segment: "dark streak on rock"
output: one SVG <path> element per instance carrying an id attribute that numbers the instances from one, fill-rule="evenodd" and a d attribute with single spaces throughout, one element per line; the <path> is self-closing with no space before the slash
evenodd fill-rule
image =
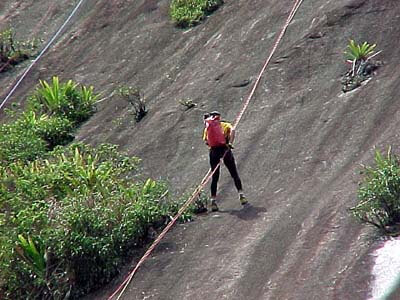
<path id="1" fill-rule="evenodd" d="M 232 84 L 232 87 L 234 87 L 238 88 L 247 86 L 250 82 L 250 80 L 246 79 L 244 80 L 243 81 Z"/>

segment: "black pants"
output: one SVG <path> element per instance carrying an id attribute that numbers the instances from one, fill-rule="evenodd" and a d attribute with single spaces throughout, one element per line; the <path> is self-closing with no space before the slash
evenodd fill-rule
<path id="1" fill-rule="evenodd" d="M 236 166 L 234 157 L 232 151 L 228 147 L 224 146 L 222 147 L 215 147 L 211 148 L 209 153 L 211 169 L 214 170 L 217 165 L 222 157 L 224 156 L 223 160 L 225 165 L 229 171 L 234 181 L 236 187 L 238 191 L 242 190 L 242 184 Z M 217 186 L 220 174 L 220 167 L 215 171 L 212 177 L 211 188 L 211 197 L 215 197 L 217 193 Z"/>

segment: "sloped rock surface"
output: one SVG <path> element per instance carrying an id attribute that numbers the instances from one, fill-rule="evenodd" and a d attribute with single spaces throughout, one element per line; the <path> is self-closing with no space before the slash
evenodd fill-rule
<path id="1" fill-rule="evenodd" d="M 398 103 L 400 23 L 400 2 L 395 0 L 324 0 L 310 0 L 303 3 L 288 30 L 237 130 L 237 140 L 234 151 L 242 179 L 252 207 L 242 211 L 227 171 L 223 171 L 220 188 L 220 213 L 198 217 L 195 222 L 176 226 L 136 275 L 122 299 L 367 299 L 369 291 L 370 250 L 375 232 L 351 219 L 347 209 L 356 203 L 360 163 L 372 164 L 373 148 L 385 149 L 389 144 L 397 152 L 400 115 Z M 124 151 L 143 158 L 144 172 L 150 176 L 167 179 L 178 194 L 196 185 L 208 169 L 208 153 L 201 140 L 202 112 L 218 109 L 231 121 L 235 118 L 291 9 L 292 1 L 226 0 L 224 6 L 191 30 L 175 29 L 168 16 L 169 1 L 163 0 L 87 0 L 53 47 L 32 70 L 10 101 L 21 102 L 40 79 L 48 79 L 53 75 L 91 85 L 106 99 L 98 105 L 98 111 L 78 132 L 78 139 L 93 144 L 104 142 L 118 143 Z M 36 36 L 48 40 L 74 6 L 68 0 L 49 5 L 47 1 L 6 1 L 0 4 L 0 27 L 13 26 L 24 37 Z M 340 79 L 347 70 L 343 54 L 349 39 L 377 43 L 383 65 L 368 83 L 349 93 L 342 93 Z M 113 95 L 113 90 L 122 84 L 139 87 L 146 97 L 149 114 L 136 125 L 127 104 Z M 20 66 L 6 75 L 0 74 L 1 100 L 24 68 Z M 106 299 L 123 275 L 105 289 L 91 295 L 91 299 Z M 193 99 L 197 108 L 185 111 L 179 103 L 180 99 Z"/>

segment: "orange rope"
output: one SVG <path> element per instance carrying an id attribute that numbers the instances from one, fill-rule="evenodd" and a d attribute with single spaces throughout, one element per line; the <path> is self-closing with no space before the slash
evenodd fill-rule
<path id="1" fill-rule="evenodd" d="M 209 170 L 202 180 L 200 185 L 195 189 L 190 198 L 186 201 L 173 218 L 168 224 L 149 248 L 137 264 L 131 273 L 127 277 L 124 281 L 117 289 L 108 299 L 112 299 L 122 288 L 122 290 L 120 294 L 117 299 L 120 299 L 121 295 L 123 294 L 129 283 L 138 269 L 143 263 L 166 234 L 175 223 L 182 214 L 196 198 L 215 172 L 221 163 L 221 161 L 213 171 Z"/>
<path id="2" fill-rule="evenodd" d="M 211 178 L 221 164 L 223 159 L 222 157 L 219 163 L 214 170 L 209 169 L 208 173 L 203 178 L 200 185 L 195 190 L 187 201 L 182 206 L 177 213 L 152 244 L 131 272 L 122 283 L 114 292 L 113 294 L 109 296 L 108 300 L 112 299 L 120 292 L 119 296 L 116 298 L 119 300 L 125 291 L 132 279 L 134 275 L 147 258 L 178 219 L 189 206 L 198 196 L 201 191 Z M 269 56 L 263 66 L 256 80 L 250 93 L 236 119 L 232 128 L 235 129 L 240 121 L 252 98 L 262 76 L 265 70 L 277 48 L 282 38 L 303 0 L 296 0 L 286 22 L 279 35 Z M 225 157 L 226 151 L 224 155 Z"/>
<path id="3" fill-rule="evenodd" d="M 251 100 L 263 74 L 270 61 L 276 50 L 288 27 L 297 11 L 303 1 L 304 0 L 296 0 L 294 5 L 288 17 L 286 22 L 279 35 L 270 53 L 270 54 L 264 64 L 255 82 L 251 91 L 242 108 L 235 120 L 233 127 L 233 129 L 235 129 L 240 121 Z"/>

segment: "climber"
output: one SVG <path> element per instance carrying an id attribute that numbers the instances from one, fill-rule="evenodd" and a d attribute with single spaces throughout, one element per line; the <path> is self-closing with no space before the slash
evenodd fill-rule
<path id="1" fill-rule="evenodd" d="M 248 202 L 243 192 L 242 185 L 236 166 L 234 157 L 231 149 L 233 149 L 232 143 L 233 143 L 235 136 L 235 132 L 232 128 L 232 126 L 229 122 L 221 120 L 221 115 L 217 110 L 204 115 L 205 128 L 203 132 L 203 139 L 209 148 L 209 154 L 211 169 L 214 170 L 222 157 L 224 163 L 233 179 L 239 196 L 239 200 L 242 205 L 246 205 Z M 212 211 L 218 211 L 217 201 L 217 188 L 220 172 L 219 165 L 212 177 L 211 188 L 211 203 L 210 207 Z"/>

